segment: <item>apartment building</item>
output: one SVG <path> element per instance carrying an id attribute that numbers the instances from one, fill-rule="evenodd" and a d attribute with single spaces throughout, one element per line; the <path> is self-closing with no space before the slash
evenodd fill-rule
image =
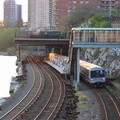
<path id="1" fill-rule="evenodd" d="M 51 6 L 52 8 L 52 4 L 51 2 L 53 1 L 49 0 L 28 0 L 28 26 L 31 28 L 35 29 L 42 28 L 40 29 L 45 29 L 50 26 L 51 22 L 52 10 Z"/>
<path id="2" fill-rule="evenodd" d="M 60 28 L 61 22 L 62 17 L 75 10 L 77 10 L 75 9 L 79 6 L 80 7 L 84 5 L 93 4 L 97 5 L 97 9 L 99 9 L 105 14 L 111 14 L 111 10 L 116 7 L 120 7 L 120 0 L 52 0 L 53 4 L 52 20 L 52 24 L 58 29 Z"/>
<path id="3" fill-rule="evenodd" d="M 22 11 L 21 13 L 22 9 L 22 6 L 20 5 L 16 5 L 17 9 L 17 20 L 23 19 L 22 18 Z"/>
<path id="4" fill-rule="evenodd" d="M 12 27 L 16 26 L 17 20 L 22 18 L 21 15 L 21 5 L 17 5 L 15 1 L 16 0 L 5 0 L 4 3 L 4 25 L 7 27 Z"/>
<path id="5" fill-rule="evenodd" d="M 101 0 L 100 3 L 101 1 L 101 6 L 100 6 L 103 13 L 107 15 L 107 14 L 111 15 L 111 10 L 114 8 L 120 7 L 120 0 Z"/>

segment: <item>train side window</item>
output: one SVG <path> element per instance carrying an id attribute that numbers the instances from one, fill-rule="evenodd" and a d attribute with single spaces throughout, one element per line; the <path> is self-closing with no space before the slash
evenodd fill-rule
<path id="1" fill-rule="evenodd" d="M 100 70 L 100 74 L 104 74 L 104 71 L 102 70 Z"/>

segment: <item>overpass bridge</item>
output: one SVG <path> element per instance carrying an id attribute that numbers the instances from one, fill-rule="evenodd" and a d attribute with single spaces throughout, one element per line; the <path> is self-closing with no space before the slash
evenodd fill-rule
<path id="1" fill-rule="evenodd" d="M 76 84 L 79 84 L 80 82 L 80 71 L 79 73 L 80 69 L 79 61 L 80 59 L 80 48 L 104 48 L 102 47 L 107 48 L 105 47 L 109 48 L 113 48 L 120 47 L 120 28 L 73 28 L 71 31 L 71 37 L 69 43 L 69 50 L 68 54 L 69 58 L 69 64 L 70 68 L 73 65 L 75 69 L 73 70 L 76 71 L 74 76 L 74 80 L 76 80 Z M 69 69 L 72 70 L 71 68 Z M 73 56 L 74 54 L 74 58 Z"/>
<path id="2" fill-rule="evenodd" d="M 80 82 L 80 74 L 79 76 L 80 67 L 79 63 L 80 57 L 80 48 L 104 48 L 102 47 L 113 48 L 120 47 L 120 28 L 73 28 L 71 31 L 71 35 L 70 39 L 39 39 L 21 38 L 16 38 L 14 39 L 16 44 L 23 45 L 40 45 L 38 46 L 44 45 L 48 47 L 49 46 L 64 46 L 63 50 L 64 49 L 67 49 L 66 46 L 68 47 L 69 64 L 70 68 L 69 75 L 73 69 L 71 68 L 74 68 L 75 75 L 74 76 L 74 80 L 76 80 L 76 84 L 79 84 Z M 73 56 L 74 54 L 74 58 Z"/>
<path id="3" fill-rule="evenodd" d="M 21 51 L 21 46 L 45 46 L 46 48 L 46 52 L 48 56 L 48 53 L 52 52 L 52 48 L 54 48 L 54 52 L 58 53 L 59 55 L 60 53 L 60 49 L 62 52 L 62 54 L 67 55 L 68 55 L 68 49 L 69 43 L 69 39 L 50 39 L 38 38 L 40 39 L 32 38 L 14 38 L 15 44 L 19 44 L 19 59 L 20 57 L 20 53 L 21 55 L 20 49 Z"/>
<path id="4" fill-rule="evenodd" d="M 49 46 L 51 45 L 54 46 L 68 45 L 69 45 L 69 39 L 45 39 L 41 38 L 43 39 L 39 38 L 41 39 L 31 38 L 14 38 L 15 42 L 15 44 L 24 45 L 28 46 L 27 45 L 29 46 L 30 45 L 46 46 L 50 45 Z"/>

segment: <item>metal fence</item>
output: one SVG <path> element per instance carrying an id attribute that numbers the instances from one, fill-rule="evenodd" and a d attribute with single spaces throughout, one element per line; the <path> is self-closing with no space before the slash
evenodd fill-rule
<path id="1" fill-rule="evenodd" d="M 73 42 L 120 42 L 120 28 L 73 28 L 71 34 L 72 34 Z"/>

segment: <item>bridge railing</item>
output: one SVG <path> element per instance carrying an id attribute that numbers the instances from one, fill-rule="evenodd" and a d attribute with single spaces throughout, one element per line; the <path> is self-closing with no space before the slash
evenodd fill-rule
<path id="1" fill-rule="evenodd" d="M 72 31 L 73 38 L 73 42 L 120 42 L 120 28 L 73 28 Z"/>

